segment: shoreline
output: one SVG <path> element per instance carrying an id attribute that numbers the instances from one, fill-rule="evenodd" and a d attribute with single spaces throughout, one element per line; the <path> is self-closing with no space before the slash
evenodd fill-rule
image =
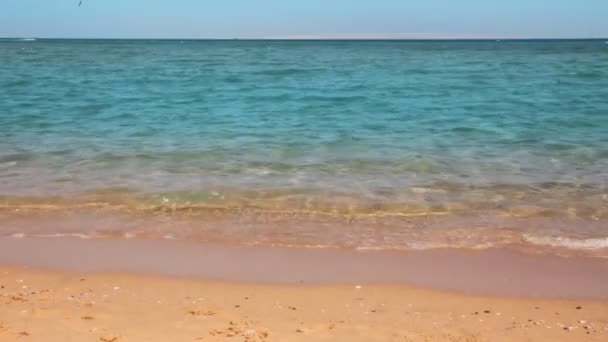
<path id="1" fill-rule="evenodd" d="M 579 218 L 564 218 L 536 212 L 537 208 L 520 208 L 521 214 L 503 215 L 475 211 L 467 213 L 437 211 L 427 212 L 389 212 L 349 213 L 309 210 L 288 210 L 254 207 L 210 207 L 191 205 L 178 206 L 170 203 L 158 206 L 150 204 L 145 206 L 112 203 L 101 201 L 84 202 L 82 207 L 65 204 L 0 204 L 0 238 L 15 238 L 80 237 L 84 239 L 151 239 L 193 241 L 208 244 L 295 248 L 322 248 L 364 250 L 409 251 L 453 249 L 477 250 L 492 249 L 512 249 L 524 254 L 542 254 L 572 257 L 587 257 L 608 258 L 608 242 L 602 220 L 586 220 Z"/>
<path id="2" fill-rule="evenodd" d="M 480 295 L 543 298 L 582 298 L 604 300 L 608 299 L 608 260 L 588 257 L 564 257 L 544 255 L 529 255 L 506 249 L 496 249 L 473 251 L 464 250 L 392 251 L 355 251 L 351 250 L 254 247 L 199 243 L 174 240 L 47 238 L 0 238 L 0 265 L 7 267 L 30 267 L 64 272 L 97 273 L 121 273 L 173 277 L 198 280 L 274 285 L 348 285 L 408 286 L 473 295 Z"/>

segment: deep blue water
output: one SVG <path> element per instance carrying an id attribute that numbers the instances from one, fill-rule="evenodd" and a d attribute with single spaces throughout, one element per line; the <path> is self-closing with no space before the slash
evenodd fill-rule
<path id="1" fill-rule="evenodd" d="M 303 207 L 319 202 L 324 206 L 399 211 L 460 207 L 511 212 L 523 207 L 569 212 L 586 220 L 608 220 L 608 45 L 603 41 L 471 41 L 467 42 L 323 41 L 187 41 L 39 40 L 0 42 L 0 196 L 70 197 L 110 189 L 172 200 L 281 199 L 286 206 Z"/>

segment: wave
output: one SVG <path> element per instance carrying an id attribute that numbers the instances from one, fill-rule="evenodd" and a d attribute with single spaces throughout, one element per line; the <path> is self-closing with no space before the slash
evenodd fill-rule
<path id="1" fill-rule="evenodd" d="M 4 41 L 5 42 L 29 42 L 38 40 L 35 38 L 2 38 L 1 40 L 0 38 L 0 42 Z"/>
<path id="2" fill-rule="evenodd" d="M 569 225 L 599 229 L 608 220 L 607 195 L 603 187 L 594 184 L 540 183 L 526 185 L 498 184 L 475 186 L 452 182 L 412 183 L 408 186 L 402 186 L 398 183 L 385 182 L 367 185 L 323 169 L 322 165 L 296 167 L 290 164 L 277 163 L 270 165 L 252 165 L 242 172 L 244 178 L 261 179 L 254 187 L 246 183 L 229 186 L 220 184 L 221 177 L 216 184 L 204 184 L 190 190 L 180 189 L 161 191 L 146 191 L 130 186 L 96 187 L 64 193 L 50 191 L 43 194 L 15 194 L 8 191 L 0 196 L 0 210 L 68 210 L 88 208 L 127 209 L 137 212 L 193 212 L 255 210 L 259 212 L 287 212 L 300 215 L 344 215 L 362 217 L 401 217 L 446 215 L 454 217 L 473 215 L 488 215 L 507 222 L 536 218 L 554 224 L 554 228 L 567 230 Z M 280 175 L 289 173 L 299 175 L 320 174 L 326 178 L 317 184 L 311 183 L 274 184 Z M 403 162 L 401 164 L 381 166 L 396 170 L 410 169 L 416 172 L 433 172 L 433 163 Z M 0 179 L 19 171 L 21 162 L 16 158 L 0 159 Z M 373 174 L 377 170 L 371 165 L 353 165 L 334 162 L 343 170 L 357 169 L 360 174 Z M 73 184 L 72 177 L 52 178 L 58 188 Z M 172 170 L 172 175 L 181 177 L 180 170 Z M 309 169 L 318 167 L 319 171 L 308 173 Z M 343 190 L 347 185 L 352 185 L 352 191 Z M 112 155 L 109 160 L 121 157 Z M 340 187 L 332 185 L 341 181 Z"/>
<path id="3" fill-rule="evenodd" d="M 608 249 L 608 237 L 596 238 L 580 239 L 565 237 L 543 237 L 524 234 L 525 241 L 537 245 L 566 248 L 573 250 L 593 250 Z"/>
<path id="4" fill-rule="evenodd" d="M 118 228 L 109 230 L 99 229 L 89 229 L 85 232 L 71 231 L 46 232 L 24 231 L 5 234 L 0 233 L 0 238 L 22 239 L 26 238 L 43 239 L 69 238 L 84 239 L 106 239 L 119 240 L 142 239 L 175 240 L 209 243 L 227 243 L 239 245 L 266 247 L 323 249 L 349 249 L 362 252 L 379 251 L 419 251 L 449 249 L 472 250 L 509 249 L 516 250 L 526 253 L 568 256 L 577 255 L 608 258 L 608 237 L 590 238 L 574 238 L 562 236 L 556 236 L 524 234 L 514 231 L 506 231 L 491 229 L 451 229 L 441 232 L 422 231 L 417 229 L 394 234 L 381 232 L 386 238 L 380 241 L 373 237 L 380 232 L 374 230 L 355 234 L 347 232 L 339 236 L 345 226 L 334 231 L 331 238 L 324 237 L 321 232 L 310 228 L 306 220 L 298 221 L 297 227 L 305 227 L 300 233 L 291 228 L 284 230 L 278 226 L 273 228 L 271 224 L 257 224 L 247 218 L 239 217 L 242 229 L 224 234 L 210 231 L 197 231 L 201 224 L 193 221 L 191 225 L 184 225 L 184 221 L 175 220 L 175 226 L 163 227 L 161 221 L 149 222 L 157 228 L 151 230 L 125 223 L 122 229 Z M 334 226 L 340 224 L 333 221 Z M 281 236 L 277 238 L 278 231 Z"/>
<path id="5" fill-rule="evenodd" d="M 89 234 L 78 233 L 65 233 L 43 234 L 29 234 L 29 235 L 25 233 L 14 233 L 9 236 L 16 239 L 20 239 L 28 237 L 39 238 L 69 238 L 90 239 L 95 238 L 95 236 L 87 235 Z"/>

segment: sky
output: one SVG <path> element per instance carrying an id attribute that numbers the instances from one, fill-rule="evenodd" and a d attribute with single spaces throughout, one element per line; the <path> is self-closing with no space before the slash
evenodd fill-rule
<path id="1" fill-rule="evenodd" d="M 0 37 L 97 38 L 293 38 L 532 38 L 608 38 L 608 0 L 306 0 L 83 0 L 82 6 L 78 6 L 78 0 L 0 0 Z"/>

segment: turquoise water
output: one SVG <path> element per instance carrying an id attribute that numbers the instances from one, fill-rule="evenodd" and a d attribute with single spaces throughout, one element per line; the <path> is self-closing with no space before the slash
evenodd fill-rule
<path id="1" fill-rule="evenodd" d="M 0 195 L 8 200 L 26 197 L 39 202 L 109 193 L 150 203 L 213 203 L 217 205 L 268 207 L 299 211 L 313 209 L 328 212 L 414 214 L 476 211 L 485 215 L 550 217 L 563 225 L 563 220 L 575 220 L 566 230 L 581 238 L 605 239 L 608 233 L 604 227 L 608 217 L 608 46 L 604 41 L 484 42 L 298 41 L 165 41 L 37 40 L 33 41 L 0 41 Z"/>

